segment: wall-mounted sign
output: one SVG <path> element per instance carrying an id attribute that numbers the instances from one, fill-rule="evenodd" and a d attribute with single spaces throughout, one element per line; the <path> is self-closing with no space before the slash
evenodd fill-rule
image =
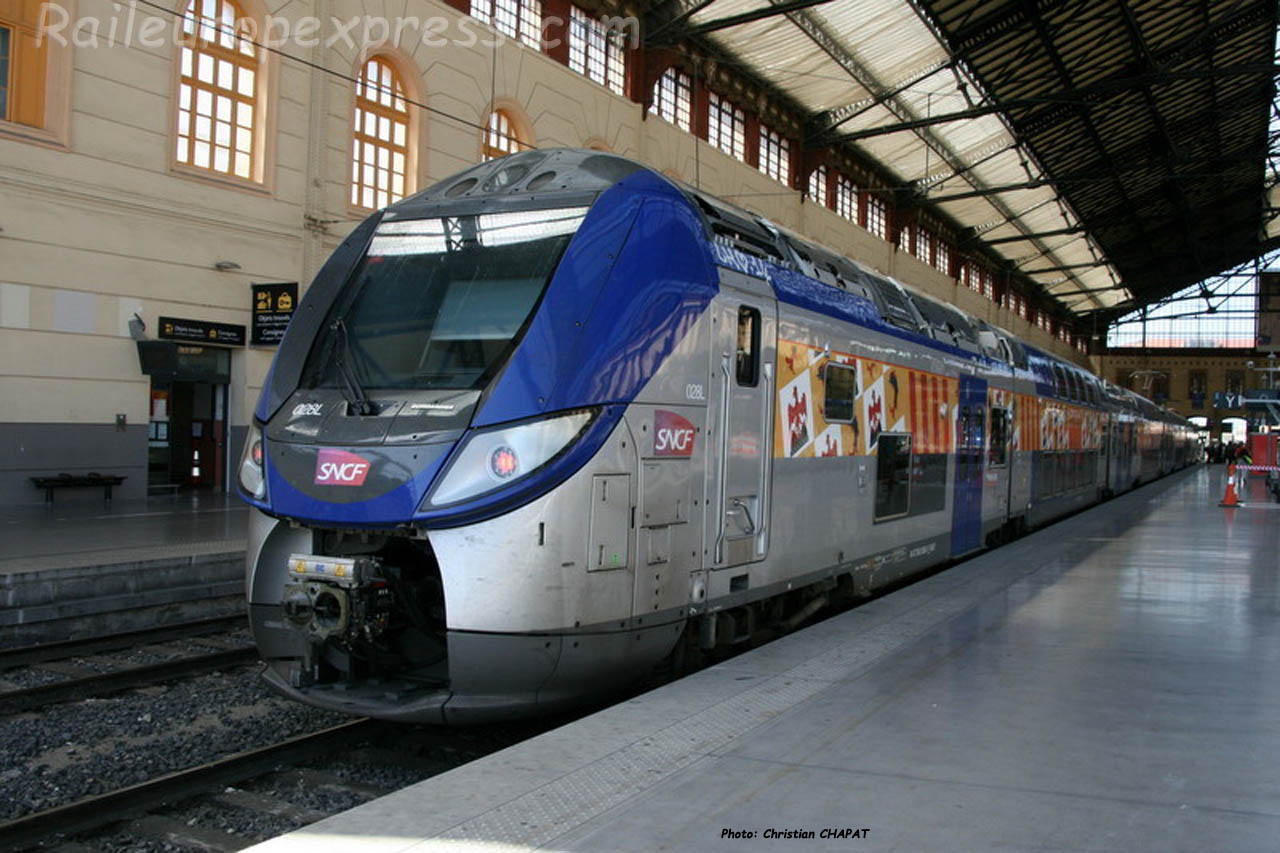
<path id="1" fill-rule="evenodd" d="M 251 344 L 256 345 L 274 345 L 280 342 L 291 319 L 298 300 L 298 285 L 295 281 L 287 283 L 251 283 L 252 305 L 252 323 Z"/>
<path id="2" fill-rule="evenodd" d="M 244 345 L 246 338 L 246 328 L 242 325 L 228 324 L 189 319 L 174 318 L 161 316 L 158 320 L 157 336 L 161 339 L 229 346 L 237 346 Z"/>
<path id="3" fill-rule="evenodd" d="M 142 373 L 159 380 L 201 381 L 219 383 L 227 383 L 230 378 L 230 350 L 226 348 L 186 345 L 165 341 L 136 341 Z"/>

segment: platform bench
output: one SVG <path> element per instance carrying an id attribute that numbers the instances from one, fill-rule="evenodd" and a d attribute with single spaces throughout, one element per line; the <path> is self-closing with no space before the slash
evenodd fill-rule
<path id="1" fill-rule="evenodd" d="M 45 490 L 45 504 L 53 504 L 54 489 L 74 487 L 100 487 L 104 489 L 104 501 L 110 504 L 112 497 L 112 488 L 120 485 L 125 481 L 126 476 L 114 475 L 106 476 L 95 473 L 74 476 L 66 473 L 55 476 L 35 477 L 30 478 L 34 485 Z"/>

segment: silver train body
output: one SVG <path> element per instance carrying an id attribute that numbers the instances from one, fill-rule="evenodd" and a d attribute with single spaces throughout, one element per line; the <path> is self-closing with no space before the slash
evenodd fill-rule
<path id="1" fill-rule="evenodd" d="M 492 194 L 538 209 L 565 205 L 559 196 L 521 190 L 539 172 L 586 173 L 588 214 L 555 273 L 572 264 L 598 206 L 635 194 L 624 243 L 608 243 L 612 278 L 634 296 L 655 276 L 680 306 L 682 321 L 622 302 L 607 310 L 607 284 L 590 312 L 543 318 L 557 307 L 554 276 L 504 353 L 500 369 L 463 391 L 367 388 L 373 409 L 360 412 L 341 382 L 302 384 L 287 377 L 284 348 L 274 371 L 275 401 L 259 407 L 258 469 L 247 450 L 241 485 L 253 504 L 247 586 L 252 624 L 273 687 L 316 706 L 396 720 L 465 724 L 556 710 L 637 679 L 682 650 L 719 650 L 797 623 L 836 597 L 855 597 L 985 547 L 1192 463 L 1196 448 L 1191 425 L 997 329 L 757 218 L 617 158 L 566 151 L 532 152 L 474 168 L 405 203 L 400 222 L 450 215 L 451 187 L 499 184 Z M 595 419 L 525 483 L 546 479 L 528 492 L 474 508 L 430 510 L 433 493 L 493 430 L 566 411 Z M 419 483 L 400 514 L 377 515 L 352 491 L 332 488 L 334 508 L 326 508 L 321 461 L 339 451 L 372 467 L 396 466 L 400 484 Z M 555 336 L 538 330 L 544 320 L 563 335 L 583 326 L 614 354 L 604 358 L 580 348 L 555 364 L 594 369 L 590 382 L 533 375 L 554 356 Z M 368 257 L 389 219 L 355 237 L 351 258 Z M 415 426 L 414 405 L 427 413 L 457 406 L 441 429 Z M 481 446 L 490 474 L 510 464 L 507 443 Z M 551 412 L 522 411 L 519 382 L 532 387 Z M 698 277 L 699 300 L 680 297 L 680 275 Z M 305 481 L 309 496 L 290 505 L 288 477 Z M 512 165 L 524 166 L 518 180 L 493 180 Z M 521 367 L 522 348 L 547 346 Z M 645 223 L 660 212 L 680 224 Z M 356 427 L 381 422 L 372 435 Z"/>

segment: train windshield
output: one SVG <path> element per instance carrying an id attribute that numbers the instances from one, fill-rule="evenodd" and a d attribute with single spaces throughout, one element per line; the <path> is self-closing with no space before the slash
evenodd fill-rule
<path id="1" fill-rule="evenodd" d="M 366 388 L 479 389 L 496 373 L 547 285 L 567 245 L 585 217 L 588 207 L 381 222 L 345 294 L 338 298 L 312 348 L 302 379 L 305 386 L 343 387 L 345 370 Z"/>

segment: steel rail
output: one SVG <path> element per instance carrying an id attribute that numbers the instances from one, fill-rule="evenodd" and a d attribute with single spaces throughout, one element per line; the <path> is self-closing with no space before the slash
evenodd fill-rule
<path id="1" fill-rule="evenodd" d="M 242 648 L 180 658 L 153 664 L 129 668 L 51 683 L 14 691 L 0 692 L 0 713 L 10 714 L 48 705 L 90 697 L 97 697 L 127 689 L 201 674 L 219 669 L 250 664 L 260 659 L 256 647 L 247 646 Z"/>
<path id="2" fill-rule="evenodd" d="M 55 642 L 0 650 L 0 671 L 41 662 L 100 653 L 234 629 L 248 625 L 245 613 L 171 624 L 96 637 Z"/>
<path id="3" fill-rule="evenodd" d="M 142 783 L 34 813 L 0 825 L 0 849 L 8 850 L 29 847 L 55 834 L 65 837 L 106 826 L 229 784 L 240 782 L 287 764 L 295 763 L 338 745 L 374 734 L 392 725 L 364 717 L 320 731 L 291 738 L 269 746 L 244 752 L 197 767 L 168 774 Z"/>

